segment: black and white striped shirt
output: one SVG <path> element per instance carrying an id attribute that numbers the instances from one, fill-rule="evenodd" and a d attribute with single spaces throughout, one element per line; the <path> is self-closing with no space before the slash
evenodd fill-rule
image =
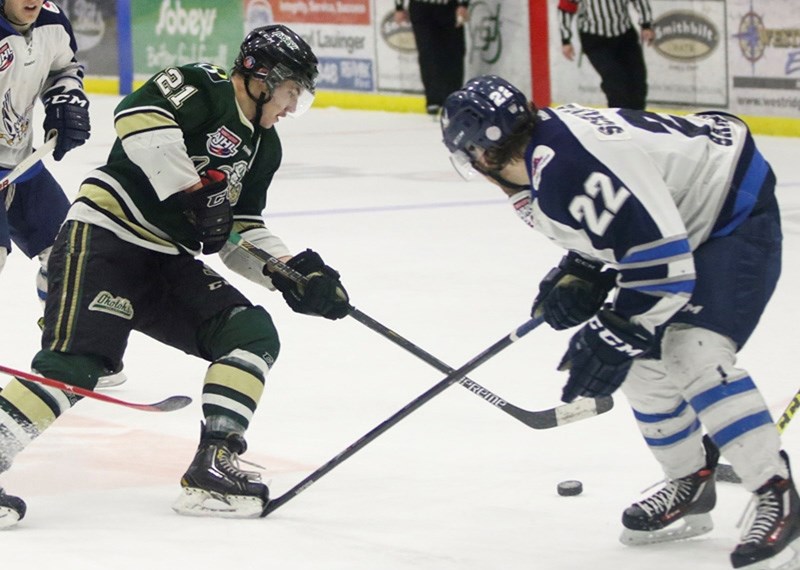
<path id="1" fill-rule="evenodd" d="M 572 23 L 577 15 L 577 27 L 579 32 L 609 37 L 621 36 L 633 26 L 629 12 L 629 4 L 633 4 L 640 16 L 640 25 L 644 28 L 649 28 L 652 21 L 652 11 L 648 0 L 560 0 L 558 7 L 560 19 L 560 31 L 562 44 L 571 43 L 572 33 Z"/>

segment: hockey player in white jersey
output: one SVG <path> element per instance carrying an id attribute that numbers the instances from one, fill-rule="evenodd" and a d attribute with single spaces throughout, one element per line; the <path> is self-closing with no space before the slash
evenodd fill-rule
<path id="1" fill-rule="evenodd" d="M 35 100 L 40 97 L 46 110 L 43 125 L 46 139 L 57 134 L 53 157 L 58 162 L 72 149 L 85 143 L 90 134 L 89 102 L 83 90 L 83 68 L 76 58 L 77 46 L 71 25 L 63 11 L 55 3 L 39 0 L 0 0 L 0 164 L 0 180 L 32 152 L 34 130 L 33 113 Z M 60 185 L 40 160 L 0 194 L 5 207 L 0 209 L 0 272 L 14 243 L 27 257 L 40 259 L 40 267 L 35 277 L 39 298 L 43 303 L 47 292 L 47 265 L 53 242 L 69 207 L 69 201 Z M 115 369 L 101 379 L 99 386 L 103 388 L 118 385 L 125 381 L 125 374 Z"/>
<path id="2" fill-rule="evenodd" d="M 571 339 L 558 368 L 569 373 L 562 400 L 609 395 L 620 386 L 628 399 L 644 439 L 666 474 L 665 487 L 624 510 L 622 542 L 644 544 L 694 536 L 712 530 L 710 512 L 715 505 L 714 473 L 720 450 L 754 495 L 752 519 L 730 557 L 733 568 L 770 569 L 775 556 L 790 545 L 796 554 L 781 569 L 800 567 L 800 501 L 780 439 L 765 402 L 748 372 L 736 366 L 736 355 L 752 333 L 776 285 L 780 273 L 782 236 L 773 174 L 743 122 L 730 114 L 710 112 L 683 117 L 620 109 L 591 109 L 575 105 L 536 110 L 518 89 L 498 76 L 481 76 L 447 98 L 441 120 L 444 141 L 457 167 L 468 175 L 477 171 L 500 186 L 524 221 L 570 252 L 542 281 L 531 311 L 559 330 L 585 323 Z M 604 303 L 613 288 L 613 303 Z"/>
<path id="3" fill-rule="evenodd" d="M 58 135 L 54 156 L 55 160 L 61 160 L 68 151 L 84 143 L 90 135 L 89 104 L 83 90 L 83 69 L 76 59 L 77 45 L 69 22 L 64 14 L 54 3 L 37 0 L 0 0 L 0 114 L 0 179 L 32 152 L 34 130 L 33 113 L 35 100 L 40 97 L 45 107 L 44 129 L 47 136 Z M 12 241 L 28 258 L 39 257 L 41 268 L 37 277 L 37 288 L 42 301 L 47 291 L 46 267 L 51 246 L 69 207 L 69 201 L 58 183 L 40 161 L 1 194 L 6 208 L 0 208 L 0 270 L 10 250 Z"/>

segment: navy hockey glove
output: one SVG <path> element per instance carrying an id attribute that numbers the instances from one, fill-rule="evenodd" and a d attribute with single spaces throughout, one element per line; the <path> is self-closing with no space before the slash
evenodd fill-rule
<path id="1" fill-rule="evenodd" d="M 332 320 L 341 319 L 348 315 L 351 309 L 347 293 L 340 281 L 340 276 L 338 272 L 326 265 L 318 254 L 309 248 L 293 257 L 285 264 L 306 277 L 306 283 L 298 283 L 277 273 L 267 273 L 265 267 L 265 274 L 269 275 L 274 285 L 282 294 L 291 309 L 297 313 L 316 315 Z"/>
<path id="2" fill-rule="evenodd" d="M 228 192 L 228 183 L 224 173 L 217 170 L 208 170 L 205 175 L 201 176 L 202 188 L 189 192 L 183 192 L 181 198 L 185 214 L 196 230 L 197 234 L 196 239 L 203 244 L 202 253 L 207 254 L 217 253 L 227 241 L 233 226 L 233 217 Z"/>
<path id="3" fill-rule="evenodd" d="M 539 291 L 531 310 L 531 317 L 543 316 L 544 320 L 555 330 L 561 330 L 576 326 L 588 320 L 601 309 L 610 291 L 615 285 L 617 272 L 613 270 L 602 271 L 603 263 L 586 259 L 571 252 L 561 259 L 558 266 L 552 269 L 539 284 Z"/>
<path id="4" fill-rule="evenodd" d="M 560 371 L 569 370 L 569 378 L 562 391 L 562 401 L 570 402 L 579 396 L 590 397 L 607 396 L 611 394 L 623 383 L 635 357 L 645 354 L 652 345 L 653 336 L 643 328 L 629 322 L 605 307 L 572 337 L 569 346 L 558 367 Z"/>
<path id="5" fill-rule="evenodd" d="M 84 144 L 90 135 L 89 102 L 84 92 L 79 89 L 64 91 L 64 87 L 60 86 L 51 89 L 44 94 L 43 99 L 45 110 L 45 117 L 43 125 L 46 138 L 50 138 L 51 132 L 56 131 L 58 136 L 53 155 L 54 160 L 60 161 L 68 151 Z"/>

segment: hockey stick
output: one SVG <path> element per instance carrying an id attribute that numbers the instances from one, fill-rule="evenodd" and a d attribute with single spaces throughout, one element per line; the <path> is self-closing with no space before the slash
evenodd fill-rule
<path id="1" fill-rule="evenodd" d="M 471 379 L 465 377 L 457 381 L 471 392 L 525 424 L 534 429 L 548 429 L 605 413 L 613 408 L 614 402 L 612 397 L 590 398 L 581 399 L 571 403 L 544 410 L 531 411 L 523 409 L 509 403 Z M 416 356 L 441 372 L 449 374 L 455 370 L 437 358 L 362 312 L 354 308 L 349 315 L 360 323 Z"/>
<path id="2" fill-rule="evenodd" d="M 544 322 L 542 318 L 536 318 L 528 321 L 485 350 L 458 369 L 450 373 L 443 379 L 364 435 L 285 493 L 277 498 L 268 501 L 263 510 L 261 516 L 265 517 L 298 495 L 340 464 L 417 409 L 488 360 L 524 336 Z"/>
<path id="3" fill-rule="evenodd" d="M 532 428 L 537 429 L 547 429 L 599 415 L 612 409 L 615 401 L 610 397 L 580 399 L 571 403 L 544 410 L 531 411 L 516 407 L 466 376 L 458 381 L 464 387 L 477 396 Z M 450 374 L 454 369 L 421 348 L 354 307 L 348 315 L 443 373 Z M 233 232 L 229 240 L 243 249 L 267 267 L 269 273 L 278 273 L 296 282 L 302 282 L 306 277 L 241 237 L 238 233 Z"/>
<path id="4" fill-rule="evenodd" d="M 4 190 L 18 178 L 24 174 L 38 162 L 53 151 L 56 145 L 57 136 L 52 136 L 41 146 L 34 152 L 25 158 L 4 177 L 0 182 L 0 191 Z"/>
<path id="5" fill-rule="evenodd" d="M 40 376 L 0 365 L 0 372 L 22 379 L 48 386 L 80 396 L 143 411 L 160 412 L 167 412 L 181 409 L 189 405 L 192 401 L 191 397 L 181 395 L 171 396 L 162 401 L 150 404 L 135 403 L 122 400 L 75 386 L 56 380 Z"/>
<path id="6" fill-rule="evenodd" d="M 798 390 L 778 420 L 776 426 L 779 434 L 782 434 L 797 412 L 800 407 L 800 390 Z M 718 464 L 715 474 L 715 479 L 718 481 L 740 484 L 742 481 L 731 465 L 727 464 Z"/>

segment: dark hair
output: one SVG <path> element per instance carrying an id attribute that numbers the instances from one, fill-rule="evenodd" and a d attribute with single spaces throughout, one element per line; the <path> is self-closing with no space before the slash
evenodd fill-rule
<path id="1" fill-rule="evenodd" d="M 502 144 L 488 148 L 485 152 L 484 159 L 490 170 L 500 170 L 504 167 L 511 161 L 515 159 L 524 159 L 524 154 L 537 121 L 537 108 L 532 102 L 528 102 L 532 113 L 530 117 L 516 125 L 511 133 Z"/>

